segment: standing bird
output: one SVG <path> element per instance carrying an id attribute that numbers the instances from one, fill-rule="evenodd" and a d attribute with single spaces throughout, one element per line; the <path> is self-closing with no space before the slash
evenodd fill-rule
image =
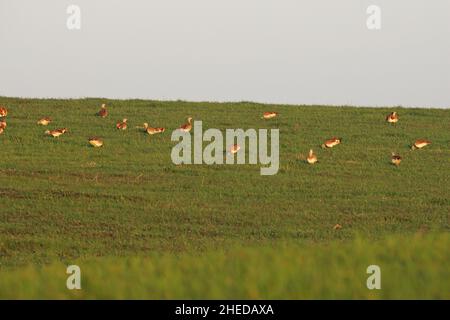
<path id="1" fill-rule="evenodd" d="M 125 117 L 122 122 L 118 121 L 120 122 L 117 122 L 116 127 L 117 129 L 122 130 L 126 130 L 127 128 L 127 120 Z"/>
<path id="2" fill-rule="evenodd" d="M 69 130 L 66 128 L 61 128 L 63 129 L 49 130 L 45 131 L 45 134 L 49 135 L 55 138 L 60 136 L 66 133 Z"/>
<path id="3" fill-rule="evenodd" d="M 235 144 L 231 146 L 230 149 L 230 154 L 235 154 L 242 148 L 237 144 Z"/>
<path id="4" fill-rule="evenodd" d="M 401 156 L 392 152 L 391 162 L 396 166 L 399 166 L 402 160 Z"/>
<path id="5" fill-rule="evenodd" d="M 1 106 L 0 107 L 0 118 L 5 117 L 7 116 L 8 112 L 6 108 Z"/>
<path id="6" fill-rule="evenodd" d="M 185 132 L 190 132 L 192 128 L 192 117 L 190 117 L 186 120 L 189 122 L 185 124 L 180 127 L 179 129 Z"/>
<path id="7" fill-rule="evenodd" d="M 265 119 L 269 119 L 274 118 L 279 114 L 276 112 L 264 112 L 263 115 L 263 117 L 261 118 Z"/>
<path id="8" fill-rule="evenodd" d="M 158 134 L 159 133 L 163 133 L 165 130 L 166 129 L 161 127 L 157 128 L 151 127 L 147 124 L 149 123 L 145 123 L 143 124 L 145 132 L 150 135 Z"/>
<path id="9" fill-rule="evenodd" d="M 107 117 L 108 116 L 108 112 L 106 108 L 106 104 L 102 104 L 101 107 L 100 111 L 96 114 L 99 116 L 103 118 Z"/>
<path id="10" fill-rule="evenodd" d="M 317 156 L 314 153 L 312 149 L 310 149 L 307 159 L 307 162 L 310 164 L 316 164 L 314 163 L 318 162 Z"/>
<path id="11" fill-rule="evenodd" d="M 395 112 L 392 112 L 386 117 L 386 121 L 389 123 L 397 123 L 399 119 L 397 112 L 393 111 Z"/>
<path id="12" fill-rule="evenodd" d="M 94 147 L 102 147 L 103 145 L 103 140 L 101 138 L 97 137 L 92 137 L 88 139 L 89 143 Z"/>
<path id="13" fill-rule="evenodd" d="M 431 141 L 424 139 L 419 139 L 414 142 L 415 143 L 411 146 L 411 150 L 420 149 L 424 148 L 424 147 L 429 145 L 430 143 L 431 145 Z"/>
<path id="14" fill-rule="evenodd" d="M 320 146 L 323 148 L 332 148 L 337 145 L 341 143 L 342 139 L 343 138 L 338 138 L 334 137 L 330 139 L 325 141 L 325 143 Z"/>
<path id="15" fill-rule="evenodd" d="M 52 120 L 48 117 L 46 117 L 41 119 L 36 123 L 39 125 L 41 125 L 46 126 L 50 124 Z"/>
<path id="16" fill-rule="evenodd" d="M 232 145 L 223 152 L 223 154 L 227 156 L 227 157 L 238 153 L 240 151 L 241 147 L 237 144 L 234 144 Z"/>

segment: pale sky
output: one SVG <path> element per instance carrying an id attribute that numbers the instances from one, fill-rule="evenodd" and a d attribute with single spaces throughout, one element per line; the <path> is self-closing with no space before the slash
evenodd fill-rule
<path id="1" fill-rule="evenodd" d="M 211 0 L 0 0 L 0 96 L 74 98 L 79 97 L 144 98 L 166 100 L 181 99 L 195 101 L 253 101 L 269 103 L 393 106 L 450 107 L 450 0 L 440 0 Z M 67 8 L 71 3 L 81 7 L 81 31 L 71 31 L 66 28 Z M 381 6 L 381 31 L 367 30 L 368 5 Z"/>

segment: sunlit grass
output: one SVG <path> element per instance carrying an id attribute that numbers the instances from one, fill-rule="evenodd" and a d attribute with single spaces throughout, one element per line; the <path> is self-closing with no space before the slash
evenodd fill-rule
<path id="1" fill-rule="evenodd" d="M 279 244 L 273 247 L 234 248 L 226 251 L 206 252 L 202 254 L 150 254 L 145 258 L 111 258 L 66 260 L 67 264 L 56 263 L 43 267 L 33 267 L 21 268 L 14 271 L 0 271 L 0 298 L 79 299 L 270 299 L 450 299 L 450 270 L 447 265 L 450 260 L 450 235 L 441 235 L 394 237 L 372 243 L 361 238 L 344 244 L 314 245 Z M 66 269 L 69 264 L 77 264 L 81 269 L 81 290 L 70 291 L 66 287 Z M 366 271 L 369 265 L 378 265 L 381 271 L 381 290 L 369 290 L 366 285 L 369 275 Z"/>
<path id="2" fill-rule="evenodd" d="M 448 232 L 450 204 L 449 110 L 406 109 L 396 108 L 401 117 L 397 125 L 387 125 L 383 118 L 393 109 L 307 106 L 263 105 L 251 103 L 201 103 L 145 101 L 110 101 L 97 99 L 75 100 L 29 100 L 0 98 L 0 103 L 9 107 L 8 128 L 0 138 L 1 157 L 0 162 L 0 265 L 9 268 L 30 263 L 40 264 L 69 259 L 105 256 L 147 256 L 154 253 L 196 253 L 239 246 L 270 246 L 282 241 L 298 244 L 345 242 L 359 233 L 368 239 L 380 239 L 392 234 L 410 234 L 429 231 Z M 188 115 L 203 121 L 203 128 L 280 129 L 280 172 L 274 176 L 260 176 L 260 165 L 222 166 L 190 165 L 176 166 L 171 162 L 170 153 L 174 143 L 170 141 L 171 131 L 185 122 Z M 68 127 L 70 132 L 57 140 L 44 136 L 45 128 L 37 125 L 37 120 L 46 115 L 55 121 L 49 128 Z M 144 122 L 168 128 L 164 134 L 150 137 L 134 128 Z M 321 150 L 319 145 L 332 136 L 343 136 L 343 143 L 332 150 Z M 417 138 L 427 138 L 434 143 L 423 150 L 409 152 L 409 144 Z M 319 163 L 314 166 L 305 165 L 304 158 L 311 147 L 318 153 Z M 88 145 L 87 138 L 94 135 L 104 138 L 105 148 L 94 149 Z M 103 101 L 107 103 L 110 115 L 106 120 L 94 116 Z M 390 164 L 391 151 L 397 152 L 405 158 L 399 169 Z M 269 110 L 280 112 L 280 117 L 271 121 L 261 120 L 261 113 Z M 129 130 L 122 132 L 115 130 L 115 122 L 128 117 Z M 338 231 L 332 229 L 337 222 L 344 227 Z"/>

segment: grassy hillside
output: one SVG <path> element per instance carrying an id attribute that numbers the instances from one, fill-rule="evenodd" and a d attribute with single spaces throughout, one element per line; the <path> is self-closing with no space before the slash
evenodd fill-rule
<path id="1" fill-rule="evenodd" d="M 358 233 L 369 239 L 378 239 L 393 234 L 409 234 L 428 231 L 449 232 L 450 191 L 450 110 L 398 109 L 401 120 L 396 126 L 385 124 L 384 117 L 391 109 L 306 106 L 263 105 L 250 103 L 193 103 L 181 102 L 78 100 L 27 100 L 0 98 L 0 104 L 9 107 L 8 127 L 0 139 L 1 156 L 0 161 L 0 263 L 3 268 L 32 263 L 42 263 L 107 256 L 146 256 L 153 253 L 194 252 L 251 245 L 271 245 L 280 241 L 296 244 L 350 240 Z M 203 128 L 280 128 L 280 172 L 274 176 L 260 176 L 260 165 L 219 166 L 193 165 L 174 166 L 170 160 L 172 130 L 184 123 L 187 115 L 203 121 Z M 49 128 L 68 127 L 70 132 L 56 140 L 43 136 L 45 128 L 37 125 L 37 120 L 45 116 L 53 117 L 54 122 Z M 149 137 L 134 127 L 144 122 L 168 128 L 165 134 Z M 332 150 L 320 150 L 319 145 L 332 136 L 343 136 L 343 143 Z M 417 138 L 428 138 L 434 143 L 423 150 L 409 151 L 409 144 Z M 87 138 L 93 135 L 102 136 L 105 141 L 105 148 L 93 149 L 87 143 Z M 313 167 L 304 163 L 304 158 L 311 147 L 317 152 L 320 162 Z M 110 115 L 106 120 L 94 116 L 102 101 L 108 104 Z M 405 159 L 398 169 L 390 164 L 390 151 L 399 152 Z M 119 132 L 115 129 L 115 121 L 127 117 L 130 125 L 129 131 Z M 279 111 L 280 117 L 267 122 L 261 119 L 262 111 Z M 343 225 L 341 230 L 332 230 L 336 223 Z"/>
<path id="2" fill-rule="evenodd" d="M 85 261 L 81 260 L 73 261 L 81 267 L 81 290 L 70 291 L 66 289 L 66 264 L 56 263 L 41 268 L 29 267 L 13 271 L 0 271 L 0 298 L 115 299 L 129 298 L 140 299 L 294 299 L 429 299 L 450 299 L 450 271 L 448 264 L 450 257 L 450 235 L 446 234 L 409 237 L 391 237 L 380 242 L 371 243 L 362 239 L 343 244 L 297 246 L 283 244 L 275 247 L 241 248 L 217 252 L 208 252 L 201 255 L 183 254 L 176 256 L 172 254 L 151 254 L 145 258 L 104 258 Z M 377 264 L 381 271 L 381 290 L 368 290 L 366 283 L 369 276 L 366 272 L 367 266 Z"/>

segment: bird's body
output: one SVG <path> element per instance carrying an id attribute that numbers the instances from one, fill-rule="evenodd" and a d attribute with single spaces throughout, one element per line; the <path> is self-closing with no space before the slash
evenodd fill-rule
<path id="1" fill-rule="evenodd" d="M 274 118 L 279 114 L 276 112 L 264 112 L 263 115 L 263 119 L 270 119 Z"/>
<path id="2" fill-rule="evenodd" d="M 66 133 L 69 130 L 66 128 L 61 128 L 63 129 L 49 130 L 45 131 L 45 134 L 49 135 L 55 138 L 60 136 Z"/>
<path id="3" fill-rule="evenodd" d="M 397 154 L 393 153 L 392 154 L 391 161 L 393 165 L 399 166 L 402 160 L 401 156 Z"/>
<path id="4" fill-rule="evenodd" d="M 192 118 L 190 117 L 186 120 L 189 122 L 185 124 L 180 127 L 179 129 L 185 132 L 190 132 L 192 128 Z"/>
<path id="5" fill-rule="evenodd" d="M 162 133 L 165 131 L 165 128 L 159 127 L 152 127 L 147 124 L 149 123 L 144 123 L 144 129 L 147 134 L 152 135 Z"/>
<path id="6" fill-rule="evenodd" d="M 39 125 L 46 126 L 50 124 L 52 120 L 50 118 L 46 117 L 41 119 L 36 123 Z"/>
<path id="7" fill-rule="evenodd" d="M 101 138 L 97 137 L 92 137 L 88 139 L 89 143 L 94 147 L 102 147 L 103 145 L 103 140 Z"/>
<path id="8" fill-rule="evenodd" d="M 393 111 L 395 112 L 392 112 L 386 117 L 386 121 L 389 123 L 397 123 L 399 119 L 397 112 Z"/>
<path id="9" fill-rule="evenodd" d="M 307 161 L 309 164 L 313 164 L 317 162 L 318 162 L 317 156 L 314 153 L 312 149 L 310 149 L 307 159 Z"/>
<path id="10" fill-rule="evenodd" d="M 332 148 L 337 145 L 341 143 L 342 139 L 343 138 L 339 138 L 333 137 L 332 139 L 326 140 L 324 144 L 322 144 L 322 148 Z"/>
<path id="11" fill-rule="evenodd" d="M 7 116 L 8 112 L 6 108 L 5 107 L 1 107 L 0 105 L 0 118 L 5 117 Z"/>
<path id="12" fill-rule="evenodd" d="M 411 147 L 412 150 L 419 149 L 421 149 L 431 144 L 431 141 L 424 139 L 419 139 L 415 141 Z"/>
<path id="13" fill-rule="evenodd" d="M 0 128 L 2 129 L 6 129 L 7 125 L 6 121 L 5 120 L 1 120 L 0 123 Z"/>
<path id="14" fill-rule="evenodd" d="M 117 122 L 116 127 L 117 129 L 122 130 L 126 130 L 127 128 L 127 119 L 123 119 L 123 121 L 121 121 Z"/>
<path id="15" fill-rule="evenodd" d="M 97 114 L 97 115 L 103 118 L 107 117 L 108 116 L 108 112 L 106 108 L 106 105 L 104 104 L 103 103 L 100 110 Z"/>

